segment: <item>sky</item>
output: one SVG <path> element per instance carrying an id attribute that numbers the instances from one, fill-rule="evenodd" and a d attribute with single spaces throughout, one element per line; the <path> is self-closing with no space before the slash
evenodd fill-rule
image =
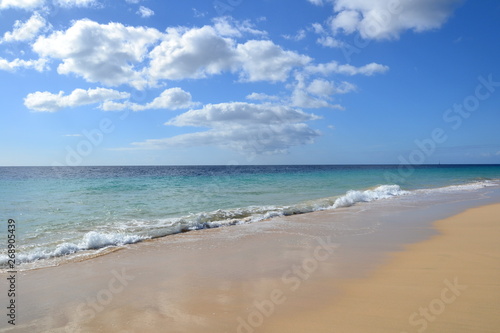
<path id="1" fill-rule="evenodd" d="M 214 0 L 0 0 L 0 166 L 31 165 L 166 165 L 303 164 L 373 164 L 500 163 L 500 3 L 496 0 Z"/>

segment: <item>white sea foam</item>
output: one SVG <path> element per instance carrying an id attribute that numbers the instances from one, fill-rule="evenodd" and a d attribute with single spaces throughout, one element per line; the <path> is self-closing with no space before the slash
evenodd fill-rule
<path id="1" fill-rule="evenodd" d="M 391 197 L 409 194 L 411 192 L 402 190 L 399 185 L 382 185 L 370 190 L 360 191 L 350 190 L 344 195 L 335 200 L 334 205 L 330 208 L 348 207 L 353 205 L 359 202 L 368 202 L 376 200 L 385 199 L 391 198 Z"/>
<path id="2" fill-rule="evenodd" d="M 38 248 L 33 250 L 26 254 L 22 253 L 18 253 L 16 257 L 16 264 L 31 262 L 42 259 L 46 259 L 68 255 L 78 252 L 88 250 L 93 250 L 100 249 L 111 246 L 121 246 L 138 242 L 149 237 L 134 235 L 130 235 L 115 233 L 101 233 L 94 231 L 92 231 L 85 234 L 80 242 L 76 244 L 69 242 L 61 243 L 53 250 Z M 0 267 L 6 266 L 8 258 L 5 254 L 0 257 Z"/>
<path id="3" fill-rule="evenodd" d="M 481 189 L 486 187 L 499 186 L 498 182 L 490 180 L 485 180 L 469 183 L 456 185 L 452 185 L 443 187 L 428 189 L 423 189 L 415 190 L 415 192 L 420 193 L 447 193 L 454 192 L 469 191 L 473 191 Z"/>

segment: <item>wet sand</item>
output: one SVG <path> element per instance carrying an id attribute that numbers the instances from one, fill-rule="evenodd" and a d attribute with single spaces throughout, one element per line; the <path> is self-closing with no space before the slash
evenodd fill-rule
<path id="1" fill-rule="evenodd" d="M 347 332 L 492 332 L 499 330 L 500 285 L 500 205 L 479 207 L 437 223 L 433 229 L 429 223 L 400 223 L 397 227 L 380 225 L 391 213 L 394 220 L 401 219 L 401 214 L 388 212 L 386 208 L 368 204 L 343 210 L 319 212 L 276 219 L 255 224 L 189 232 L 131 246 L 91 260 L 18 273 L 18 312 L 14 331 L 4 322 L 0 323 L 0 331 L 31 332 Z"/>

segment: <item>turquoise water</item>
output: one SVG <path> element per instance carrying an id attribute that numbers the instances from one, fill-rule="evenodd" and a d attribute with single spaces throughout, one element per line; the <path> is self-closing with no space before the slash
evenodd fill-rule
<path id="1" fill-rule="evenodd" d="M 438 189 L 449 186 L 452 191 L 473 191 L 483 187 L 495 185 L 500 180 L 500 166 L 422 166 L 417 168 L 401 166 L 146 166 L 123 167 L 0 167 L 0 215 L 3 220 L 16 219 L 18 248 L 18 264 L 99 251 L 108 247 L 138 242 L 142 240 L 191 230 L 255 222 L 269 217 L 344 207 L 364 202 L 417 193 L 422 189 Z M 2 242 L 3 253 L 0 259 L 0 268 L 6 264 L 5 248 L 6 242 Z M 1 231 L 1 239 L 6 239 L 7 229 Z"/>

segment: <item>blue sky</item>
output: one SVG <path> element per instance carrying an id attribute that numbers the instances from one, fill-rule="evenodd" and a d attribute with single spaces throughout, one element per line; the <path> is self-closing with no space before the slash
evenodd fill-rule
<path id="1" fill-rule="evenodd" d="M 224 0 L 217 1 L 117 0 L 0 0 L 0 71 L 2 107 L 0 113 L 0 165 L 138 165 L 235 164 L 480 163 L 500 163 L 500 3 L 495 0 L 476 1 L 442 0 Z"/>

